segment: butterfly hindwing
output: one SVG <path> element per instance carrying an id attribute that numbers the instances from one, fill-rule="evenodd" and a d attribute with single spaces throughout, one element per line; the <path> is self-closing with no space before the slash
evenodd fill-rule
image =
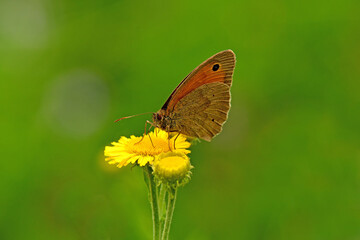
<path id="1" fill-rule="evenodd" d="M 177 132 L 178 131 L 186 135 L 193 136 L 209 141 L 222 130 L 222 126 L 226 120 L 230 106 L 230 87 L 224 83 L 218 82 L 205 84 L 191 92 L 179 101 L 171 115 L 170 115 L 176 123 Z"/>

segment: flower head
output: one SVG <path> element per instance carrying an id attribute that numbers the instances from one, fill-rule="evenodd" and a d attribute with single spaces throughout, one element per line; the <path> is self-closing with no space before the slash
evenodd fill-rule
<path id="1" fill-rule="evenodd" d="M 190 171 L 192 167 L 190 163 L 189 157 L 183 153 L 177 152 L 166 152 L 168 153 L 163 153 L 158 156 L 155 160 L 153 164 L 153 173 L 161 182 L 173 187 L 177 187 L 177 186 L 186 184 L 189 181 L 191 172 Z"/>
<path id="2" fill-rule="evenodd" d="M 116 164 L 119 168 L 127 165 L 130 163 L 139 165 L 144 166 L 148 163 L 152 164 L 155 158 L 156 157 L 163 153 L 172 152 L 176 152 L 186 154 L 190 153 L 190 150 L 186 150 L 192 145 L 186 141 L 186 137 L 181 134 L 178 137 L 174 136 L 169 139 L 168 133 L 158 128 L 143 137 L 135 137 L 133 134 L 130 138 L 122 137 L 116 142 L 112 142 L 112 146 L 106 146 L 104 153 L 109 164 Z M 176 149 L 174 147 L 174 141 L 176 137 L 175 145 Z"/>

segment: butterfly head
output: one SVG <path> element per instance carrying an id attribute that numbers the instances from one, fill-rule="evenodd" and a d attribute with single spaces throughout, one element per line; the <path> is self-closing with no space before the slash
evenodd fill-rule
<path id="1" fill-rule="evenodd" d="M 152 119 L 155 126 L 162 129 L 166 129 L 166 127 L 169 123 L 170 120 L 169 117 L 165 116 L 165 110 L 162 109 L 155 113 L 153 113 L 153 119 Z"/>

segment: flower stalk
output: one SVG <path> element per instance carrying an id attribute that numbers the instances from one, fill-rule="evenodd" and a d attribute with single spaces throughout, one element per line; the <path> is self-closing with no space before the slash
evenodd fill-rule
<path id="1" fill-rule="evenodd" d="M 152 211 L 153 231 L 153 239 L 156 240 L 160 238 L 160 231 L 159 212 L 157 194 L 157 189 L 154 177 L 152 174 L 152 170 L 150 166 L 147 165 L 144 169 L 144 172 L 147 179 L 145 181 L 147 182 L 149 193 L 149 199 Z"/>
<path id="2" fill-rule="evenodd" d="M 161 240 L 168 240 L 169 236 L 170 228 L 172 220 L 173 214 L 175 207 L 176 198 L 177 192 L 177 187 L 173 188 L 169 188 L 168 191 L 168 199 L 166 216 L 164 226 L 162 233 L 162 237 Z"/>
<path id="3" fill-rule="evenodd" d="M 160 186 L 158 186 L 158 201 L 159 213 L 160 231 L 160 235 L 162 232 L 163 228 L 165 219 L 166 209 L 166 201 L 165 201 L 167 193 L 166 188 L 167 187 L 163 184 L 160 184 Z"/>

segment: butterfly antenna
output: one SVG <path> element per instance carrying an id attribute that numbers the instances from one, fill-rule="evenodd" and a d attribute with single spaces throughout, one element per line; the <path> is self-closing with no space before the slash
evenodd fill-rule
<path id="1" fill-rule="evenodd" d="M 121 121 L 121 120 L 130 118 L 142 115 L 153 113 L 154 112 L 148 112 L 144 113 L 133 115 L 120 118 L 114 121 L 115 122 Z"/>

